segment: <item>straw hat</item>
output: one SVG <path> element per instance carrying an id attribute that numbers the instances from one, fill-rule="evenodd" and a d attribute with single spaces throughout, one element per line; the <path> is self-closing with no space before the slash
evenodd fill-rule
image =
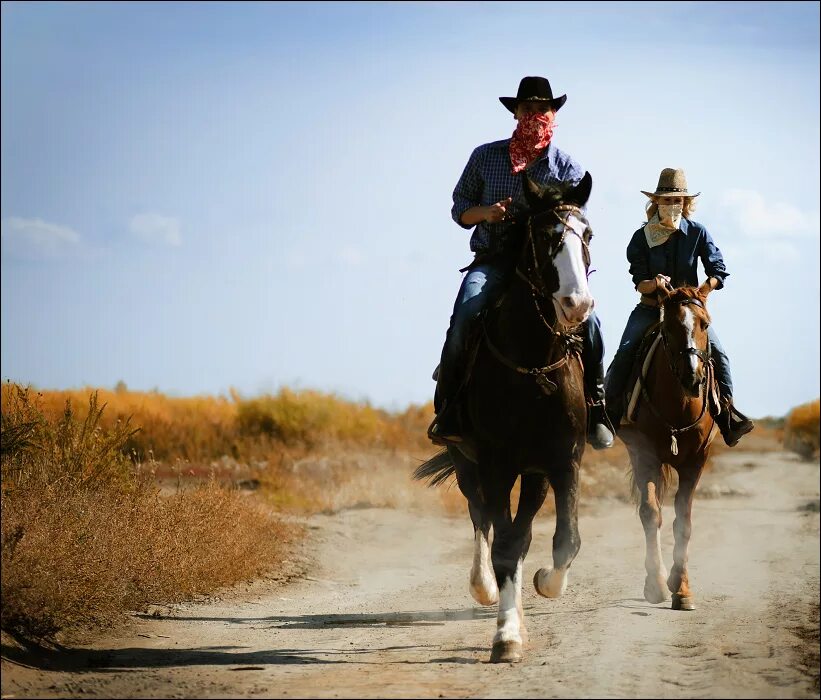
<path id="1" fill-rule="evenodd" d="M 641 192 L 649 197 L 675 197 L 679 196 L 684 197 L 696 197 L 702 193 L 689 194 L 685 173 L 682 169 L 665 168 L 661 172 L 659 178 L 657 187 L 654 193 L 647 192 L 642 190 Z"/>

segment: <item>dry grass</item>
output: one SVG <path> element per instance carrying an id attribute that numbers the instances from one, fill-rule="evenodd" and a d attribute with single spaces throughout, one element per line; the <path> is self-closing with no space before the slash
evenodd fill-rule
<path id="1" fill-rule="evenodd" d="M 213 483 L 163 498 L 150 481 L 143 481 L 125 493 L 106 488 L 73 489 L 34 480 L 4 497 L 2 527 L 2 627 L 36 638 L 49 639 L 62 629 L 113 623 L 127 610 L 140 610 L 150 603 L 172 603 L 253 578 L 277 564 L 292 533 L 263 508 Z"/>
<path id="2" fill-rule="evenodd" d="M 799 454 L 805 459 L 817 459 L 819 455 L 819 436 L 821 421 L 821 401 L 817 400 L 796 407 L 787 416 L 784 427 L 784 447 Z"/>
<path id="3" fill-rule="evenodd" d="M 116 622 L 128 610 L 140 609 L 152 602 L 176 602 L 254 577 L 278 565 L 295 530 L 280 523 L 270 510 L 213 481 L 162 498 L 152 478 L 135 467 L 123 453 L 124 444 L 132 433 L 127 420 L 106 431 L 100 426 L 101 410 L 93 393 L 83 419 L 77 419 L 69 403 L 60 417 L 48 420 L 28 390 L 7 388 L 3 397 L 2 430 L 2 628 L 36 639 L 53 640 L 59 631 Z"/>
<path id="4" fill-rule="evenodd" d="M 42 637 L 54 636 L 56 630 L 111 621 L 124 612 L 150 604 L 180 601 L 277 569 L 295 529 L 285 527 L 272 513 L 309 514 L 361 507 L 428 509 L 466 519 L 467 503 L 453 481 L 432 491 L 410 478 L 414 469 L 437 452 L 424 435 L 434 412 L 430 403 L 393 414 L 327 394 L 286 390 L 246 400 L 233 391 L 230 397 L 171 398 L 158 393 L 80 390 L 36 393 L 8 383 L 2 393 L 2 525 L 3 627 Z M 587 448 L 581 468 L 581 502 L 603 497 L 629 502 L 629 457 L 619 440 L 612 449 L 600 452 Z M 814 419 L 817 445 L 818 404 L 814 412 L 797 411 L 787 423 L 777 418 L 757 421 L 756 430 L 744 439 L 745 449 L 778 450 L 782 433 L 806 431 Z M 224 486 L 244 482 L 258 487 L 250 498 Z M 539 514 L 550 518 L 555 511 L 551 494 Z M 714 443 L 713 454 L 726 449 L 719 438 Z M 514 511 L 518 501 L 518 482 L 511 496 Z"/>
<path id="5" fill-rule="evenodd" d="M 385 448 L 415 448 L 425 446 L 425 429 L 432 418 L 432 404 L 410 408 L 403 413 L 395 414 L 345 400 L 335 395 L 312 391 L 295 392 L 286 388 L 273 395 L 264 395 L 247 399 L 232 390 L 230 398 L 203 396 L 188 398 L 169 397 L 157 392 L 131 392 L 121 388 L 117 391 L 88 388 L 79 390 L 39 392 L 42 413 L 52 421 L 60 417 L 67 400 L 75 407 L 84 407 L 91 393 L 97 394 L 106 411 L 100 422 L 101 428 L 110 429 L 129 418 L 139 431 L 130 436 L 124 450 L 139 461 L 151 459 L 163 462 L 178 460 L 197 463 L 208 462 L 226 456 L 247 462 L 264 458 L 283 447 L 319 448 L 328 442 Z M 3 388 L 3 406 L 11 393 L 21 388 L 7 383 Z M 75 408 L 79 417 L 84 418 L 85 409 Z"/>

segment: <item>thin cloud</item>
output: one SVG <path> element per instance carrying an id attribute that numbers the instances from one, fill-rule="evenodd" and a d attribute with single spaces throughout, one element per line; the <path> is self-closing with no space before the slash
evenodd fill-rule
<path id="1" fill-rule="evenodd" d="M 130 222 L 130 230 L 133 235 L 148 243 L 179 247 L 182 243 L 179 219 L 164 216 L 154 213 L 142 213 L 133 217 Z"/>
<path id="2" fill-rule="evenodd" d="M 301 269 L 305 267 L 307 263 L 307 259 L 306 255 L 298 251 L 291 251 L 286 256 L 287 267 L 294 269 Z"/>
<path id="3" fill-rule="evenodd" d="M 757 191 L 738 189 L 731 189 L 724 192 L 721 199 L 721 203 L 743 235 L 762 239 L 801 238 L 817 234 L 819 227 L 819 211 L 806 212 L 791 204 L 773 201 Z"/>
<path id="4" fill-rule="evenodd" d="M 12 255 L 31 259 L 52 258 L 58 257 L 75 250 L 79 247 L 81 240 L 80 235 L 69 227 L 44 221 L 40 219 L 29 219 L 18 217 L 8 217 L 0 222 L 0 234 L 4 251 Z"/>
<path id="5" fill-rule="evenodd" d="M 341 261 L 346 264 L 352 266 L 360 265 L 363 261 L 364 257 L 360 250 L 350 246 L 346 246 L 340 250 L 338 254 Z"/>

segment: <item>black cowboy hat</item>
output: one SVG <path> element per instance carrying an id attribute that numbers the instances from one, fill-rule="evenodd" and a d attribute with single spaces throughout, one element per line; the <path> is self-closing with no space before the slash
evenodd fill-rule
<path id="1" fill-rule="evenodd" d="M 499 97 L 499 99 L 506 108 L 511 112 L 515 114 L 516 107 L 520 101 L 549 101 L 551 107 L 554 111 L 558 111 L 567 99 L 566 94 L 554 99 L 550 83 L 546 78 L 535 76 L 529 76 L 522 79 L 519 86 L 518 92 L 516 97 Z"/>

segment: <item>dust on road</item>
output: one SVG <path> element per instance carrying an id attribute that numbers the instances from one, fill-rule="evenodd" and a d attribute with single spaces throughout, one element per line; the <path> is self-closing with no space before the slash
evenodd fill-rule
<path id="1" fill-rule="evenodd" d="M 571 569 L 567 593 L 555 601 L 538 597 L 530 583 L 537 568 L 550 564 L 553 517 L 537 517 L 531 551 L 525 563 L 523 599 L 530 640 L 522 664 L 488 664 L 496 609 L 477 606 L 467 592 L 473 538 L 469 519 L 387 509 L 361 509 L 310 518 L 308 574 L 284 586 L 260 583 L 230 593 L 217 602 L 179 606 L 163 617 L 135 616 L 130 626 L 31 668 L 3 659 L 2 697 L 480 697 L 818 697 L 819 537 L 819 465 L 785 453 L 756 453 L 734 450 L 720 455 L 700 486 L 694 508 L 689 570 L 698 608 L 692 612 L 671 611 L 669 603 L 652 605 L 643 600 L 644 536 L 636 511 L 624 502 L 604 500 L 583 503 L 580 514 L 582 548 Z M 668 497 L 662 539 L 665 564 L 672 560 L 672 501 Z"/>

